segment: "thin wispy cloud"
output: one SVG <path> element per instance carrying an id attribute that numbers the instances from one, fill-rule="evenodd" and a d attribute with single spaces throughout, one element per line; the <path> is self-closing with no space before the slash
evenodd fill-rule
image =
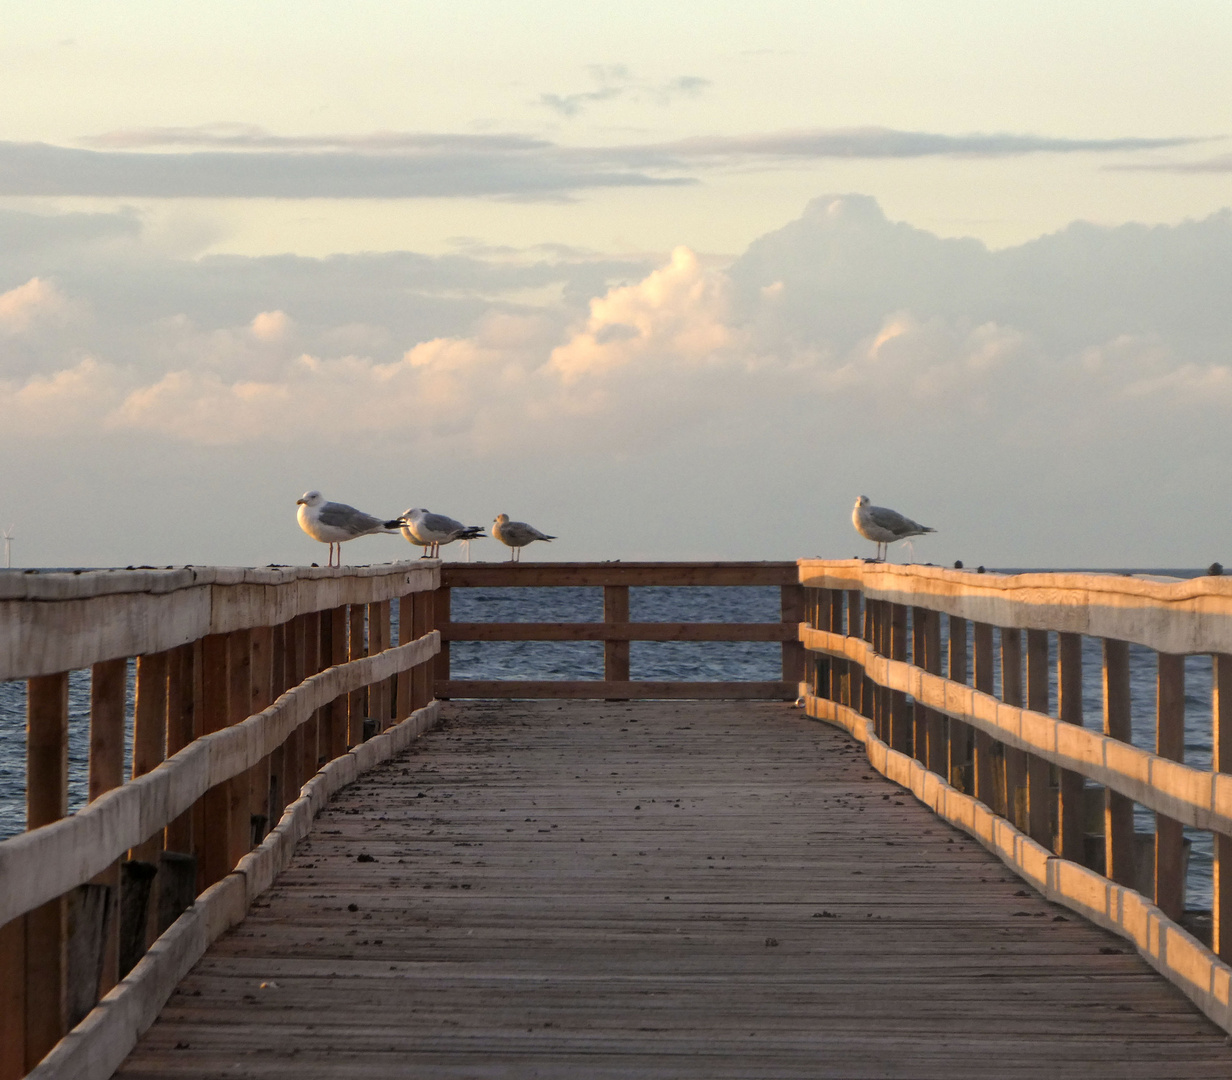
<path id="1" fill-rule="evenodd" d="M 0 196 L 27 196 L 259 198 L 404 198 L 489 197 L 523 199 L 562 199 L 589 190 L 699 183 L 704 170 L 737 165 L 752 167 L 835 159 L 1010 158 L 1036 154 L 1129 154 L 1182 147 L 1203 141 L 1188 137 L 1136 137 L 1081 139 L 995 133 L 955 135 L 876 128 L 820 129 L 689 138 L 670 142 L 593 147 L 564 145 L 529 135 L 383 132 L 355 135 L 284 136 L 248 125 L 220 124 L 192 127 L 126 129 L 92 137 L 87 148 L 0 141 Z M 693 92 L 705 81 L 682 77 L 653 93 Z M 610 82 L 620 73 L 606 72 Z"/>
<path id="2" fill-rule="evenodd" d="M 648 101 L 664 108 L 680 98 L 698 96 L 713 84 L 710 80 L 697 76 L 681 76 L 659 83 L 637 79 L 626 65 L 592 65 L 588 70 L 596 85 L 594 89 L 564 94 L 542 93 L 535 103 L 568 118 L 576 117 L 592 105 L 621 98 Z"/>

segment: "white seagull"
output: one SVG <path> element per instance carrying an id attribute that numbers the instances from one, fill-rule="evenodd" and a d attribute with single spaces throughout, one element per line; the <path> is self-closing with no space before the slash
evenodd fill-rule
<path id="1" fill-rule="evenodd" d="M 536 540 L 549 541 L 556 539 L 523 522 L 510 521 L 507 514 L 502 513 L 497 516 L 491 530 L 493 537 L 512 549 L 510 562 L 520 562 L 520 549 Z"/>
<path id="2" fill-rule="evenodd" d="M 930 527 L 924 526 L 891 509 L 871 505 L 867 496 L 861 495 L 856 500 L 852 515 L 853 526 L 862 537 L 877 544 L 878 561 L 888 555 L 888 545 L 893 542 L 937 531 Z M 885 556 L 881 552 L 885 545 Z"/>
<path id="3" fill-rule="evenodd" d="M 383 520 L 358 510 L 346 504 L 326 501 L 318 490 L 307 491 L 298 501 L 297 519 L 302 530 L 315 540 L 329 544 L 329 559 L 327 565 L 334 566 L 334 550 L 337 546 L 337 565 L 341 566 L 341 543 L 361 536 L 385 532 L 396 532 L 403 524 L 401 519 Z"/>
<path id="4" fill-rule="evenodd" d="M 414 508 L 406 511 L 403 516 L 402 535 L 411 543 L 427 549 L 422 557 L 439 557 L 440 546 L 460 539 L 465 541 L 485 536 L 482 526 L 467 526 L 445 515 L 433 513 L 423 508 Z"/>

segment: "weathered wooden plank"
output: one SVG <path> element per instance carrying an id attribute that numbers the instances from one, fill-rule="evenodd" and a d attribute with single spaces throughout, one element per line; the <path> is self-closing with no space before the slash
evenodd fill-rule
<path id="1" fill-rule="evenodd" d="M 902 690 L 951 717 L 951 730 L 957 722 L 985 731 L 998 740 L 1037 755 L 1052 764 L 1116 789 L 1136 802 L 1195 827 L 1232 833 L 1232 783 L 1222 774 L 1193 768 L 1054 717 L 1002 703 L 973 689 L 875 654 L 864 641 L 807 629 L 802 631 L 806 646 L 862 664 L 869 682 Z"/>
<path id="2" fill-rule="evenodd" d="M 859 561 L 800 560 L 800 583 L 807 586 L 865 590 L 868 597 L 924 606 L 973 621 L 1023 629 L 1049 630 L 1129 641 L 1161 651 L 1177 653 L 1232 652 L 1232 578 L 1212 576 L 1169 582 L 1112 574 L 1068 573 L 1003 575 Z"/>
<path id="3" fill-rule="evenodd" d="M 197 964 L 119 1072 L 119 1077 L 257 1074 L 270 1078 L 489 1075 L 494 1061 L 510 1076 L 576 1077 L 839 1078 L 887 1076 L 983 1080 L 992 1068 L 999 1077 L 1178 1079 L 1220 1075 L 1232 1058 L 1223 1036 L 1137 957 L 1128 944 L 1045 902 L 968 837 L 939 822 L 900 788 L 874 777 L 858 746 L 782 705 L 473 703 L 452 709 L 447 735 L 340 793 L 269 893 Z"/>
<path id="4" fill-rule="evenodd" d="M 595 699 L 752 699 L 793 700 L 798 692 L 795 684 L 783 682 L 675 682 L 640 680 L 629 681 L 505 680 L 452 680 L 437 684 L 437 695 L 445 699 L 463 698 L 522 699 L 552 698 Z"/>
<path id="5" fill-rule="evenodd" d="M 5 575 L 0 583 L 0 679 L 15 679 L 87 667 L 97 662 L 163 651 L 217 633 L 280 623 L 300 614 L 350 603 L 373 603 L 406 593 L 433 589 L 439 579 L 439 567 L 397 563 L 376 567 L 318 568 L 300 567 L 271 570 L 204 568 L 179 571 L 65 573 Z"/>
<path id="6" fill-rule="evenodd" d="M 91 694 L 88 769 L 88 799 L 91 803 L 124 782 L 127 670 L 127 660 L 120 659 L 94 664 L 91 670 Z M 120 902 L 120 863 L 118 859 L 92 879 L 92 884 L 104 886 L 111 894 L 105 906 L 108 914 L 100 926 L 104 939 L 97 943 L 99 964 L 97 971 L 74 971 L 70 962 L 69 978 L 78 985 L 70 987 L 70 994 L 79 1002 L 92 1004 L 113 988 L 120 976 L 120 918 L 117 910 Z M 69 1009 L 69 1020 L 75 1022 L 74 1009 Z M 96 956 L 90 948 L 90 962 Z"/>
<path id="7" fill-rule="evenodd" d="M 793 586 L 799 584 L 797 566 L 794 562 L 616 562 L 593 563 L 541 563 L 518 565 L 503 563 L 449 563 L 440 567 L 442 587 L 598 586 Z"/>
<path id="8" fill-rule="evenodd" d="M 1083 818 L 1083 775 L 1080 771 L 1061 768 L 1057 798 L 1057 834 L 1054 849 L 1058 855 L 1079 863 L 1084 859 Z M 1059 633 L 1058 638 L 1057 659 L 1058 713 L 1061 721 L 1081 727 L 1084 719 L 1081 635 L 1074 633 Z"/>
<path id="9" fill-rule="evenodd" d="M 604 629 L 608 631 L 623 631 L 628 628 L 630 611 L 629 590 L 626 585 L 604 586 L 603 601 Z M 630 677 L 630 639 L 604 636 L 604 679 L 608 681 L 627 681 Z"/>

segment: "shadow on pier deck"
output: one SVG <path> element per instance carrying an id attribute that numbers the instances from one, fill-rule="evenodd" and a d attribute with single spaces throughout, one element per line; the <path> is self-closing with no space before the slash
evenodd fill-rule
<path id="1" fill-rule="evenodd" d="M 116 1075 L 123 1077 L 627 1077 L 1196 1078 L 1232 1075 L 1226 1036 L 1124 942 L 1039 897 L 988 852 L 871 770 L 862 745 L 785 704 L 769 702 L 519 702 L 449 704 L 444 728 L 338 793 L 267 895 L 197 963 Z"/>

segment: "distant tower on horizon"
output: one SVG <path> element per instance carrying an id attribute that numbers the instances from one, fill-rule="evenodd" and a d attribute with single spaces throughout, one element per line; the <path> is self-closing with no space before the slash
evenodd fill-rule
<path id="1" fill-rule="evenodd" d="M 8 528 L 3 530 L 0 534 L 3 538 L 5 551 L 5 568 L 11 568 L 11 551 L 12 541 L 15 535 L 15 526 L 11 524 Z"/>

